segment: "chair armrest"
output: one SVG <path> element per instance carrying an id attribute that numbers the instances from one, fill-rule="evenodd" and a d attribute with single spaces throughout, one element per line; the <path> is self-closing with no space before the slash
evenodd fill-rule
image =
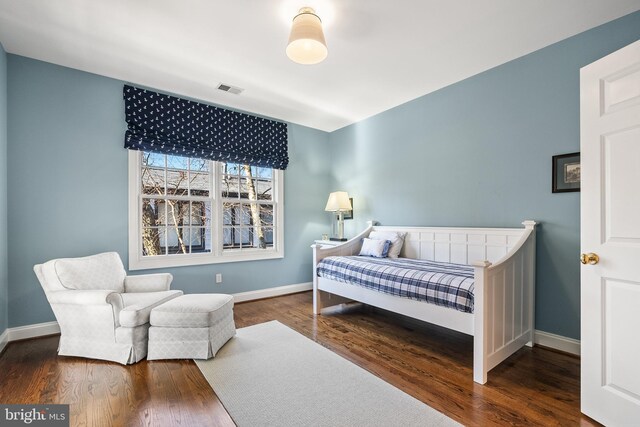
<path id="1" fill-rule="evenodd" d="M 111 290 L 66 290 L 62 291 L 53 291 L 46 294 L 48 301 L 52 304 L 63 304 L 86 305 L 94 305 L 111 304 L 111 300 L 116 296 L 120 296 L 118 292 Z"/>
<path id="2" fill-rule="evenodd" d="M 170 285 L 174 277 L 169 273 L 158 273 L 156 274 L 151 274 L 130 276 L 126 276 L 124 281 L 125 293 L 155 292 L 162 291 L 166 291 L 170 290 Z"/>

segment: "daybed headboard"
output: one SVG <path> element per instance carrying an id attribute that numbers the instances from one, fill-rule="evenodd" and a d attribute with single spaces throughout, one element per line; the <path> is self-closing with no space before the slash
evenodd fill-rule
<path id="1" fill-rule="evenodd" d="M 529 235 L 536 225 L 536 221 L 523 221 L 524 228 L 479 228 L 457 227 L 412 227 L 390 226 L 372 226 L 343 244 L 334 247 L 326 248 L 316 247 L 315 256 L 316 262 L 326 256 L 339 255 L 355 255 L 360 251 L 361 239 L 368 236 L 371 231 L 401 231 L 407 233 L 400 256 L 415 259 L 422 259 L 471 265 L 477 261 L 488 261 L 495 264 L 507 255 L 521 240 L 525 234 Z"/>
<path id="2" fill-rule="evenodd" d="M 400 256 L 415 259 L 421 259 L 462 264 L 471 264 L 475 261 L 487 261 L 494 263 L 504 257 L 510 249 L 514 247 L 524 233 L 526 229 L 502 228 L 464 228 L 432 227 L 396 227 L 374 226 L 372 230 L 387 231 L 403 231 L 407 233 L 402 251 Z"/>

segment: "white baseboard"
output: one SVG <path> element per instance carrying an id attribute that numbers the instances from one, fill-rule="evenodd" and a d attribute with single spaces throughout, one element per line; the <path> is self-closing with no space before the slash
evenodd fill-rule
<path id="1" fill-rule="evenodd" d="M 56 320 L 51 322 L 48 322 L 11 328 L 8 329 L 8 338 L 9 342 L 19 340 L 60 333 L 60 329 Z"/>
<path id="2" fill-rule="evenodd" d="M 55 334 L 59 333 L 60 329 L 56 321 L 17 327 L 6 329 L 0 337 L 0 352 L 8 342 L 25 339 Z M 238 293 L 233 295 L 235 302 L 242 302 L 278 296 L 311 290 L 312 288 L 312 282 L 297 284 L 246 292 Z"/>
<path id="3" fill-rule="evenodd" d="M 0 351 L 2 351 L 8 342 L 59 333 L 60 329 L 56 321 L 49 322 L 6 329 L 0 336 Z M 266 298 L 307 291 L 312 289 L 312 282 L 296 284 L 239 293 L 233 294 L 235 303 L 237 303 Z M 566 352 L 571 354 L 580 355 L 580 341 L 570 338 L 542 331 L 536 330 L 534 338 L 536 344 Z"/>
<path id="4" fill-rule="evenodd" d="M 233 294 L 234 300 L 236 303 L 284 295 L 312 290 L 313 286 L 311 281 L 306 283 L 296 284 L 277 287 L 239 293 Z"/>
<path id="5" fill-rule="evenodd" d="M 581 341 L 570 338 L 538 330 L 535 330 L 534 336 L 535 344 L 551 348 L 569 353 L 580 356 L 581 352 Z"/>
<path id="6" fill-rule="evenodd" d="M 8 343 L 9 339 L 8 340 L 9 334 L 9 329 L 5 329 L 0 336 L 0 353 L 2 352 Z"/>

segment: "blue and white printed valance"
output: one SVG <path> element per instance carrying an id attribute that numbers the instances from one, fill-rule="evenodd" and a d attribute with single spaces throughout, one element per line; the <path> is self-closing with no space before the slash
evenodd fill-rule
<path id="1" fill-rule="evenodd" d="M 232 162 L 279 169 L 286 169 L 288 162 L 287 139 L 287 124 L 259 117 L 220 108 L 147 90 L 125 85 L 123 91 L 125 106 L 126 120 L 128 127 L 125 137 L 125 148 L 188 157 L 193 157 L 219 161 Z"/>

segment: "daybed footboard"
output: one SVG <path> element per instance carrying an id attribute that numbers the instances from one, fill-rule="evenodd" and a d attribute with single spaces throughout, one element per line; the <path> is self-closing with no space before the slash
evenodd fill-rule
<path id="1" fill-rule="evenodd" d="M 535 221 L 524 221 L 525 232 L 519 241 L 505 257 L 494 264 L 487 261 L 474 262 L 475 271 L 474 296 L 474 381 L 483 384 L 487 382 L 487 372 L 525 345 L 533 346 L 534 321 L 535 279 Z"/>

